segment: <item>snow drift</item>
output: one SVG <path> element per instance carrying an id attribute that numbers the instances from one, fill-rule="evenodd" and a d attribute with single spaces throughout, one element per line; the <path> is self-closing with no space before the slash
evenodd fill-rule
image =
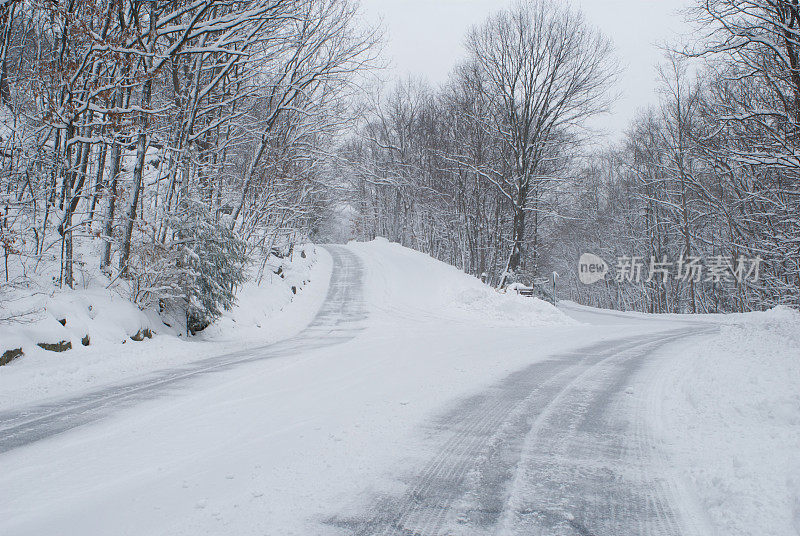
<path id="1" fill-rule="evenodd" d="M 796 534 L 800 529 L 800 380 L 800 313 L 787 308 L 777 308 L 770 311 L 740 314 L 729 318 L 730 324 L 722 325 L 720 333 L 688 346 L 657 372 L 659 390 L 654 398 L 663 400 L 655 422 L 660 422 L 662 439 L 670 448 L 680 478 L 692 487 L 700 501 L 706 525 L 714 526 L 717 534 L 777 536 Z"/>
<path id="2" fill-rule="evenodd" d="M 478 279 L 427 255 L 380 238 L 367 242 L 350 242 L 349 247 L 361 255 L 367 272 L 365 291 L 372 310 L 384 315 L 416 318 L 423 322 L 434 318 L 454 322 L 476 322 L 498 326 L 519 326 L 568 325 L 576 323 L 552 305 L 537 298 L 501 293 L 483 283 Z"/>

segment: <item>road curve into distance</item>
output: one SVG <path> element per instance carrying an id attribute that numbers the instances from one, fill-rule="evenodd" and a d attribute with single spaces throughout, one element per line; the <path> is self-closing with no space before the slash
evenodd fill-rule
<path id="1" fill-rule="evenodd" d="M 301 353 L 308 350 L 340 344 L 351 339 L 361 330 L 366 316 L 362 293 L 362 264 L 358 257 L 343 246 L 325 246 L 333 259 L 332 273 L 328 293 L 322 306 L 309 326 L 293 337 L 265 346 L 208 358 L 143 376 L 135 381 L 103 388 L 80 395 L 0 413 L 0 454 L 98 420 L 122 408 L 129 407 L 141 401 L 154 399 L 195 378 L 235 367 L 244 363 Z"/>

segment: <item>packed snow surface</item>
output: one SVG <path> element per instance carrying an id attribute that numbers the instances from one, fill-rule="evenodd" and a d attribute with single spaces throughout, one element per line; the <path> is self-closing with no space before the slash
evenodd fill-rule
<path id="1" fill-rule="evenodd" d="M 237 534 L 347 534 L 347 527 L 336 523 L 379 498 L 404 492 L 407 476 L 434 457 L 431 422 L 492 390 L 522 369 L 560 370 L 561 361 L 586 357 L 574 350 L 590 345 L 611 352 L 622 339 L 645 361 L 621 396 L 619 422 L 636 421 L 653 437 L 653 474 L 667 475 L 681 514 L 689 517 L 698 534 L 796 534 L 798 523 L 798 315 L 785 310 L 723 318 L 628 315 L 566 304 L 559 309 L 535 299 L 500 294 L 454 268 L 381 239 L 341 248 L 360 264 L 347 266 L 343 286 L 363 285 L 363 315 L 353 315 L 352 336 L 335 344 L 304 347 L 201 376 L 94 423 L 0 454 L 0 490 L 0 533 L 16 536 L 53 533 L 162 535 Z M 61 376 L 87 380 L 84 366 L 99 377 L 88 382 L 95 386 L 130 376 L 140 361 L 148 371 L 154 361 L 175 359 L 156 337 L 136 355 L 76 353 L 68 366 L 54 359 L 0 368 L 0 392 L 18 393 L 4 401 L 12 409 L 54 392 L 77 392 Z M 264 312 L 255 288 L 242 295 L 240 306 L 190 349 L 209 352 L 217 343 L 231 349 L 271 335 L 262 326 L 285 324 L 285 334 L 302 329 L 323 300 L 315 288 L 328 255 L 322 254 L 303 306 L 301 293 L 293 301 L 301 311 Z M 615 372 L 598 354 L 593 376 L 579 375 L 569 382 L 571 396 L 601 388 L 604 375 Z M 638 337 L 652 341 L 677 330 L 703 334 L 662 346 L 652 355 L 638 348 Z M 320 331 L 320 337 L 337 337 L 335 327 Z M 516 481 L 538 470 L 529 463 Z M 526 490 L 525 482 L 516 482 L 514 490 Z M 49 386 L 17 388 L 17 383 Z"/>
<path id="2" fill-rule="evenodd" d="M 604 329 L 583 328 L 551 307 L 531 301 L 531 310 L 550 308 L 540 325 L 532 325 L 533 311 L 525 320 L 526 326 L 487 324 L 478 312 L 447 300 L 447 291 L 479 288 L 480 282 L 434 260 L 382 241 L 352 247 L 363 262 L 366 318 L 362 334 L 344 344 L 252 363 L 198 379 L 182 391 L 123 410 L 107 420 L 3 454 L 0 484 L 9 499 L 0 506 L 0 533 L 18 535 L 57 531 L 65 526 L 80 534 L 320 534 L 320 522 L 366 490 L 393 489 L 399 484 L 386 476 L 404 464 L 413 464 L 428 453 L 419 446 L 419 427 L 448 404 L 487 387 L 515 370 L 584 339 L 602 338 Z"/>
<path id="3" fill-rule="evenodd" d="M 167 325 L 155 311 L 141 311 L 119 292 L 96 283 L 83 288 L 36 295 L 17 302 L 17 310 L 31 310 L 35 312 L 23 322 L 0 324 L 0 351 L 22 347 L 25 355 L 0 368 L 0 410 L 52 397 L 75 393 L 112 382 L 129 380 L 137 375 L 247 347 L 260 346 L 295 334 L 312 319 L 325 297 L 332 261 L 323 248 L 309 245 L 298 247 L 293 257 L 284 259 L 271 258 L 260 284 L 256 280 L 254 266 L 252 276 L 238 292 L 236 305 L 207 329 L 191 338 L 177 324 Z M 73 349 L 58 353 L 42 349 L 36 343 L 70 341 Z M 144 328 L 151 330 L 153 338 L 134 342 L 131 337 Z M 91 345 L 84 347 L 81 341 L 87 334 Z M 275 274 L 279 267 L 282 277 Z"/>

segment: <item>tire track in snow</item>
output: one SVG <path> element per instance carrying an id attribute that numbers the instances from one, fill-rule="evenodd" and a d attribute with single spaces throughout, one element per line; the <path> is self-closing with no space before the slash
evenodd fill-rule
<path id="1" fill-rule="evenodd" d="M 680 334 L 643 338 L 638 346 L 616 353 L 588 370 L 554 400 L 540 417 L 540 424 L 528 437 L 524 455 L 503 518 L 500 533 L 558 535 L 676 534 L 672 513 L 665 510 L 663 494 L 638 486 L 641 470 L 653 461 L 632 451 L 629 443 L 628 414 L 620 413 L 615 402 L 624 392 L 628 380 L 649 353 L 655 348 L 686 335 Z"/>
<path id="2" fill-rule="evenodd" d="M 686 533 L 684 520 L 675 508 L 675 497 L 668 483 L 654 445 L 645 440 L 642 431 L 646 424 L 640 421 L 630 384 L 649 355 L 664 345 L 704 331 L 695 328 L 678 330 L 655 338 L 643 339 L 639 347 L 621 352 L 600 363 L 552 403 L 540 427 L 530 435 L 499 532 L 503 533 L 557 536 L 562 535 L 678 535 Z"/>
<path id="3" fill-rule="evenodd" d="M 437 452 L 419 473 L 410 476 L 406 491 L 401 496 L 379 498 L 364 516 L 353 518 L 333 517 L 326 522 L 354 535 L 519 534 L 568 534 L 591 535 L 618 534 L 676 534 L 663 493 L 623 493 L 614 466 L 630 463 L 631 454 L 621 441 L 628 436 L 624 424 L 606 418 L 606 412 L 647 353 L 660 346 L 691 333 L 685 329 L 653 335 L 603 342 L 578 351 L 558 355 L 554 359 L 532 365 L 512 375 L 481 394 L 470 397 L 431 425 L 433 437 L 441 438 Z M 634 528 L 632 532 L 605 532 L 602 519 Z M 660 527 L 649 532 L 637 530 L 655 520 Z M 591 462 L 585 466 L 571 462 L 570 455 Z M 526 489 L 531 479 L 540 482 L 533 491 Z M 648 516 L 641 523 L 638 516 L 644 512 Z M 582 494 L 592 495 L 581 501 Z"/>
<path id="4" fill-rule="evenodd" d="M 178 390 L 183 383 L 207 374 L 223 371 L 250 362 L 292 355 L 349 341 L 363 329 L 363 321 L 366 317 L 362 288 L 363 280 L 363 265 L 357 256 L 342 246 L 325 246 L 333 259 L 333 266 L 327 295 L 324 302 L 312 321 L 305 329 L 293 337 L 265 346 L 202 359 L 185 365 L 156 372 L 129 383 L 115 385 L 53 402 L 0 413 L 0 453 L 9 451 L 103 418 L 116 411 Z"/>

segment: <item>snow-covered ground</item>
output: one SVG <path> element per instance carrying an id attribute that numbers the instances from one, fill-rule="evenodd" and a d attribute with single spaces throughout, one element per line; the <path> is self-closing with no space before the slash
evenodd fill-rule
<path id="1" fill-rule="evenodd" d="M 369 242 L 351 242 L 349 247 L 361 255 L 366 265 L 366 292 L 374 322 L 389 319 L 393 324 L 398 316 L 423 322 L 432 319 L 449 323 L 479 323 L 485 326 L 510 327 L 540 327 L 548 325 L 561 326 L 576 324 L 573 320 L 551 305 L 537 298 L 528 298 L 513 294 L 500 294 L 474 277 L 468 276 L 458 269 L 433 259 L 427 255 L 388 241 L 382 237 Z"/>
<path id="2" fill-rule="evenodd" d="M 698 511 L 705 519 L 701 520 L 714 534 L 776 536 L 800 535 L 800 313 L 780 308 L 765 312 L 732 316 L 717 334 L 672 350 L 652 371 L 651 420 L 661 441 L 666 445 L 678 479 L 699 502 Z"/>
<path id="3" fill-rule="evenodd" d="M 587 339 L 604 337 L 607 330 L 580 327 L 550 306 L 529 299 L 531 311 L 545 309 L 542 325 L 533 325 L 534 312 L 529 312 L 527 327 L 487 325 L 480 320 L 480 312 L 446 300 L 447 292 L 480 289 L 476 280 L 429 258 L 381 241 L 353 247 L 364 261 L 367 329 L 354 340 L 338 346 L 253 363 L 196 380 L 190 390 L 124 410 L 105 421 L 4 454 L 0 485 L 8 497 L 0 507 L 0 525 L 4 534 L 39 534 L 67 527 L 79 534 L 317 534 L 322 519 L 367 489 L 390 488 L 397 483 L 388 477 L 398 466 L 412 465 L 427 454 L 419 449 L 419 427 L 449 403 L 480 390 L 517 369 Z M 554 318 L 561 318 L 564 325 L 554 326 Z"/>
<path id="4" fill-rule="evenodd" d="M 0 352 L 21 346 L 25 355 L 0 368 L 0 410 L 53 397 L 74 394 L 113 382 L 129 380 L 141 374 L 244 348 L 259 346 L 294 335 L 312 319 L 326 295 L 331 266 L 330 257 L 323 248 L 309 245 L 298 247 L 291 259 L 272 258 L 260 285 L 251 277 L 237 293 L 237 304 L 207 329 L 193 337 L 187 337 L 182 329 L 166 325 L 155 311 L 141 311 L 117 290 L 104 288 L 101 284 L 90 284 L 85 288 L 37 295 L 15 303 L 18 310 L 34 310 L 34 315 L 25 322 L 0 324 Z M 73 349 L 63 352 L 53 352 L 40 348 L 36 343 L 70 341 Z M 129 338 L 145 327 L 155 335 L 137 342 Z M 81 339 L 88 334 L 90 346 L 83 346 Z M 280 266 L 282 277 L 275 274 Z"/>
<path id="5" fill-rule="evenodd" d="M 800 312 L 785 308 L 744 314 L 688 316 L 684 315 L 649 315 L 640 313 L 604 311 L 565 302 L 562 308 L 581 321 L 597 324 L 613 324 L 635 319 L 647 322 L 712 323 L 720 327 L 717 333 L 669 347 L 643 375 L 641 389 L 647 402 L 646 419 L 657 439 L 665 448 L 665 462 L 672 467 L 673 484 L 684 495 L 684 511 L 704 534 L 784 536 L 800 534 Z"/>
<path id="6" fill-rule="evenodd" d="M 686 502 L 680 507 L 703 519 L 706 534 L 796 534 L 798 498 L 798 321 L 796 313 L 784 311 L 724 318 L 695 318 L 609 313 L 569 304 L 560 310 L 538 300 L 498 294 L 475 279 L 428 257 L 382 240 L 348 245 L 363 263 L 365 321 L 357 337 L 340 344 L 288 353 L 202 376 L 157 398 L 120 410 L 106 419 L 0 455 L 0 487 L 5 495 L 0 507 L 0 533 L 9 535 L 50 534 L 267 534 L 347 534 L 333 519 L 357 511 L 373 497 L 392 496 L 408 484 L 401 478 L 433 457 L 430 423 L 447 410 L 484 393 L 515 372 L 588 345 L 651 335 L 704 322 L 722 327 L 719 335 L 703 335 L 686 344 L 670 344 L 643 370 L 629 400 L 641 405 L 665 464 Z M 237 343 L 234 328 L 258 339 L 262 330 L 250 315 L 261 305 L 254 289 L 208 338 L 227 342 L 191 343 L 203 348 Z M 53 360 L 33 374 L 21 366 L 0 368 L 0 391 L 23 392 L 7 404 L 36 398 L 14 384 L 63 372 Z M 307 304 L 295 315 L 264 317 L 285 322 L 285 333 L 304 327 L 320 299 L 319 275 L 313 275 Z M 156 338 L 151 341 L 145 363 L 164 358 Z M 317 271 L 323 269 L 328 255 L 321 255 Z M 18 376 L 12 381 L 2 377 L 9 370 Z"/>

